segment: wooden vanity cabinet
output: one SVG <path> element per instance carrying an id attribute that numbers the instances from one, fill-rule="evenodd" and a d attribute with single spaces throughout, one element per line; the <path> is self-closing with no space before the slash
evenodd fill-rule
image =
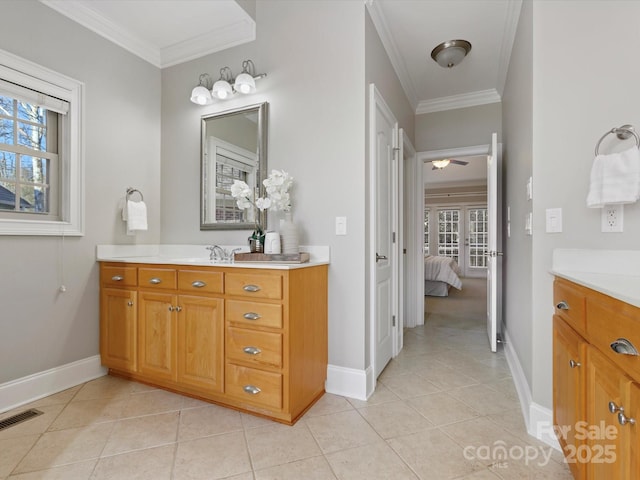
<path id="1" fill-rule="evenodd" d="M 595 480 L 640 480 L 640 440 L 636 419 L 640 420 L 640 356 L 617 353 L 611 344 L 625 338 L 637 347 L 640 330 L 640 309 L 600 293 L 558 278 L 554 282 L 554 299 L 556 303 L 556 314 L 554 318 L 554 423 L 558 431 L 569 432 L 558 437 L 575 479 Z M 579 305 L 575 310 L 570 305 Z M 573 297 L 565 296 L 567 291 Z"/>
<path id="2" fill-rule="evenodd" d="M 291 425 L 324 393 L 327 365 L 327 265 L 284 270 L 219 267 L 190 267 L 137 265 L 137 288 L 132 292 L 137 296 L 138 306 L 125 312 L 137 314 L 137 322 L 131 323 L 131 334 L 117 336 L 117 342 L 111 341 L 121 350 L 127 350 L 137 363 L 131 368 L 126 368 L 105 350 L 101 349 L 103 363 L 115 374 L 135 379 L 271 418 Z M 123 312 L 111 307 L 111 316 L 103 304 L 101 319 L 101 333 L 111 323 L 110 332 L 122 332 Z M 102 298 L 107 302 L 110 288 L 102 282 Z M 102 263 L 101 269 L 117 268 L 118 264 Z M 117 316 L 118 321 L 108 319 Z"/>

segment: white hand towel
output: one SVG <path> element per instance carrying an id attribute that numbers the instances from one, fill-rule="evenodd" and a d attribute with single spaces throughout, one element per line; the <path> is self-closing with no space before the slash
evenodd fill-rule
<path id="1" fill-rule="evenodd" d="M 591 208 L 600 208 L 606 205 L 635 203 L 640 197 L 640 152 L 637 145 L 623 152 L 605 155 L 601 154 L 596 156 L 593 163 L 590 180 L 590 187 L 587 199 L 587 206 Z"/>
<path id="2" fill-rule="evenodd" d="M 137 231 L 145 231 L 148 229 L 147 218 L 147 211 L 146 204 L 142 201 L 137 202 L 135 201 L 127 200 L 125 207 L 123 210 L 123 218 L 127 223 L 127 228 L 128 232 Z"/>

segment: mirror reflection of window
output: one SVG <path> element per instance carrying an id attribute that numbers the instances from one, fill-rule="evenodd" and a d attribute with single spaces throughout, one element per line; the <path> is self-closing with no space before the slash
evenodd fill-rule
<path id="1" fill-rule="evenodd" d="M 263 216 L 252 209 L 239 209 L 230 189 L 235 180 L 241 180 L 254 190 L 256 196 L 261 196 L 263 192 L 262 180 L 266 177 L 266 112 L 267 104 L 265 103 L 202 117 L 202 156 L 201 229 L 250 229 L 255 225 L 256 215 Z"/>

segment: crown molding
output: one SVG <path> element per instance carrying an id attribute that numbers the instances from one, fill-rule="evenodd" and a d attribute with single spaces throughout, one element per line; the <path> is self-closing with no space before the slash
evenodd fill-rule
<path id="1" fill-rule="evenodd" d="M 40 0 L 41 3 L 76 22 L 146 61 L 159 68 L 175 65 L 196 58 L 240 44 L 255 40 L 256 34 L 255 21 L 249 17 L 247 19 L 206 34 L 198 36 L 176 44 L 161 49 L 126 30 L 88 6 L 86 2 L 74 0 Z"/>
<path id="2" fill-rule="evenodd" d="M 501 102 L 501 97 L 495 89 L 472 92 L 458 95 L 437 98 L 430 100 L 420 102 L 416 110 L 416 114 L 423 114 L 469 107 Z"/>
<path id="3" fill-rule="evenodd" d="M 255 40 L 256 36 L 256 25 L 254 20 L 246 19 L 207 33 L 164 48 L 160 50 L 161 63 L 160 68 L 168 67 L 206 55 Z"/>
<path id="4" fill-rule="evenodd" d="M 408 100 L 414 110 L 419 101 L 413 84 L 388 26 L 385 19 L 379 2 L 372 0 L 365 0 L 365 4 L 368 10 L 374 25 L 384 47 L 386 52 Z"/>
<path id="5" fill-rule="evenodd" d="M 506 81 L 510 59 L 517 29 L 522 5 L 522 0 L 514 0 L 508 3 L 505 25 L 503 33 L 498 66 L 497 77 L 497 92 L 502 95 Z"/>

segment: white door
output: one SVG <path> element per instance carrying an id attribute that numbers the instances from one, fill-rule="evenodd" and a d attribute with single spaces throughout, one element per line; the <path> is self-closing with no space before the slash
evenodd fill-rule
<path id="1" fill-rule="evenodd" d="M 501 289 L 501 278 L 502 254 L 499 250 L 501 243 L 499 237 L 501 230 L 499 196 L 499 155 L 497 141 L 497 134 L 493 132 L 487 163 L 488 170 L 487 174 L 488 226 L 487 279 L 487 329 L 491 351 L 496 353 L 499 322 L 501 318 L 501 305 L 499 301 L 499 293 Z"/>
<path id="2" fill-rule="evenodd" d="M 373 217 L 373 230 L 372 259 L 374 276 L 372 298 L 374 369 L 376 379 L 392 357 L 394 348 L 394 329 L 397 299 L 395 293 L 397 255 L 394 251 L 395 245 L 393 241 L 395 218 L 394 205 L 395 185 L 397 181 L 397 162 L 395 158 L 397 143 L 397 122 L 376 89 L 372 85 L 370 108 L 372 114 L 370 131 L 373 163 L 371 174 Z"/>

